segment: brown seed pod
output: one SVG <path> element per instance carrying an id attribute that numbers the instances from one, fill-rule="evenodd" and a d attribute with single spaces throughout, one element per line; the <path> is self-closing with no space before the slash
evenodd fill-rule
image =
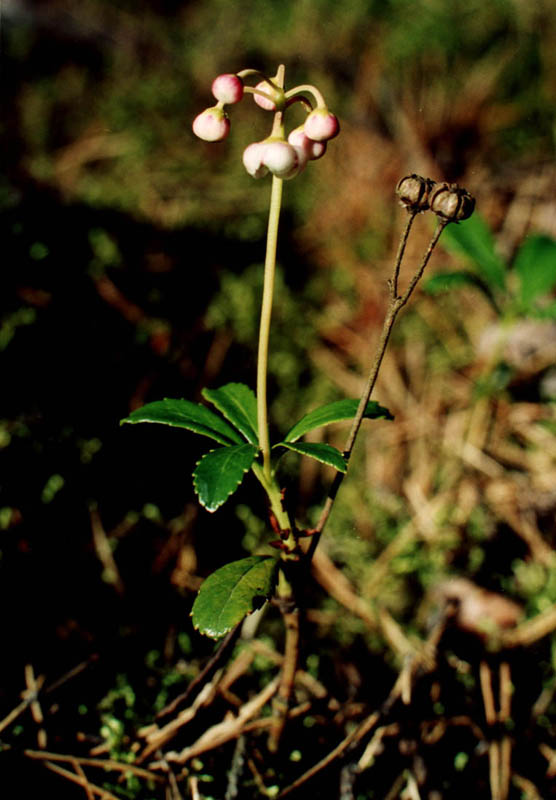
<path id="1" fill-rule="evenodd" d="M 456 184 L 441 183 L 436 185 L 429 197 L 429 204 L 432 211 L 440 217 L 446 220 L 457 222 L 464 220 L 470 217 L 474 210 L 475 204 L 475 200 L 464 188 L 460 187 Z"/>
<path id="2" fill-rule="evenodd" d="M 414 174 L 412 174 L 401 179 L 397 184 L 396 191 L 402 205 L 406 207 L 409 211 L 417 212 L 429 210 L 429 196 L 435 185 L 433 180 Z"/>

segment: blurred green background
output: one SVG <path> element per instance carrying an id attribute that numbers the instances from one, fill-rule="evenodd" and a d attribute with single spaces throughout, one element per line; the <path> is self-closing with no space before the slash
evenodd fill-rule
<path id="1" fill-rule="evenodd" d="M 555 162 L 556 109 L 556 8 L 550 0 L 351 0 L 143 2 L 5 0 L 2 10 L 3 131 L 4 171 L 0 185 L 4 236 L 0 340 L 2 379 L 0 418 L 0 585 L 3 613 L 3 676 L 0 703 L 6 714 L 17 702 L 26 663 L 52 681 L 94 654 L 95 684 L 85 677 L 50 722 L 55 740 L 68 749 L 79 726 L 95 730 L 98 700 L 113 690 L 118 673 L 143 684 L 155 666 L 168 682 L 187 679 L 171 671 L 179 657 L 209 654 L 212 646 L 189 629 L 188 613 L 201 577 L 266 540 L 264 502 L 243 487 L 228 507 L 213 516 L 196 507 L 189 472 L 203 450 L 191 434 L 117 425 L 132 407 L 166 396 L 199 399 L 201 388 L 239 379 L 253 385 L 269 181 L 254 182 L 241 167 L 242 149 L 269 132 L 269 118 L 247 98 L 231 112 L 232 134 L 224 143 L 209 145 L 193 138 L 190 121 L 211 102 L 210 85 L 216 74 L 255 67 L 271 75 L 284 62 L 287 88 L 303 82 L 318 85 L 343 127 L 323 158 L 285 187 L 271 361 L 272 423 L 281 430 L 316 404 L 359 392 L 385 310 L 386 280 L 404 216 L 393 195 L 398 178 L 410 172 L 460 183 L 473 193 L 507 263 L 527 232 L 556 236 Z M 430 497 L 448 487 L 451 494 L 443 535 L 419 548 L 414 541 L 395 563 L 381 599 L 409 630 L 419 629 L 413 611 L 437 576 L 455 569 L 519 595 L 531 614 L 556 601 L 553 567 L 542 563 L 534 576 L 521 539 L 499 551 L 499 513 L 483 497 L 485 475 L 470 468 L 457 472 L 434 443 L 421 486 L 423 459 L 407 443 L 431 441 L 431 428 L 398 436 L 382 422 L 375 442 L 360 447 L 353 479 L 330 525 L 330 551 L 365 597 L 366 569 L 416 511 L 414 483 Z M 480 331 L 497 320 L 491 308 L 467 290 L 457 297 L 421 298 L 400 327 L 377 399 L 392 407 L 406 432 L 418 413 L 437 413 L 444 422 L 477 402 L 476 382 L 491 380 L 482 397 L 494 421 L 502 395 L 505 409 L 539 404 L 538 380 L 547 363 L 493 386 L 492 358 L 486 367 L 477 344 Z M 291 458 L 284 466 L 284 478 L 305 522 L 311 522 L 331 476 Z M 140 720 L 167 697 L 155 680 L 133 713 Z M 343 617 L 326 634 L 351 642 L 363 632 Z M 431 230 L 421 218 L 408 257 L 418 255 Z M 541 529 L 554 546 L 553 507 L 548 503 Z M 437 254 L 433 269 L 450 267 L 459 257 Z M 537 467 L 537 476 L 554 476 L 554 457 Z M 372 649 L 379 660 L 388 647 L 376 633 Z M 311 596 L 308 604 L 322 604 L 339 613 L 331 598 Z M 434 399 L 425 393 L 432 384 L 440 390 Z"/>

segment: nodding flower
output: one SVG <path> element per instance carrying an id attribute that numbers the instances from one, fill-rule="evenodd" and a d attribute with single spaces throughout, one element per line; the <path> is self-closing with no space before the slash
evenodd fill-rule
<path id="1" fill-rule="evenodd" d="M 261 178 L 270 173 L 284 181 L 294 177 L 304 170 L 309 161 L 321 158 L 326 152 L 327 142 L 339 133 L 339 124 L 336 116 L 329 111 L 322 95 L 314 86 L 304 84 L 285 92 L 284 87 L 284 67 L 280 66 L 275 78 L 268 78 L 257 70 L 245 69 L 236 74 L 226 73 L 217 76 L 212 83 L 212 93 L 218 104 L 198 114 L 193 123 L 193 132 L 207 143 L 221 141 L 229 135 L 230 121 L 225 107 L 239 103 L 246 94 L 252 94 L 255 102 L 261 108 L 274 112 L 272 131 L 266 139 L 248 145 L 243 152 L 243 163 L 248 173 L 255 178 Z M 304 123 L 291 131 L 286 139 L 284 120 L 288 111 L 295 104 L 296 108 L 302 107 L 307 115 Z M 244 80 L 253 75 L 257 81 L 255 86 L 247 85 Z"/>
<path id="2" fill-rule="evenodd" d="M 209 142 L 213 142 L 220 141 L 226 138 L 230 130 L 230 121 L 225 111 L 219 105 L 206 109 L 195 118 L 192 125 L 193 131 L 200 139 Z"/>

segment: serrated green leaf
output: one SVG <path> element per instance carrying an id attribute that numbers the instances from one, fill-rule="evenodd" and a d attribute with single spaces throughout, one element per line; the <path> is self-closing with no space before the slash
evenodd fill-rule
<path id="1" fill-rule="evenodd" d="M 556 240 L 544 235 L 534 235 L 527 238 L 518 251 L 513 266 L 519 277 L 521 285 L 520 297 L 523 304 L 527 307 L 537 298 L 550 292 L 556 284 Z"/>
<path id="2" fill-rule="evenodd" d="M 489 227 L 479 214 L 475 212 L 469 219 L 457 224 L 447 226 L 442 237 L 442 244 L 449 250 L 465 256 L 473 263 L 479 274 L 491 288 L 504 288 L 506 268 L 504 262 L 496 253 L 494 241 Z"/>
<path id="3" fill-rule="evenodd" d="M 327 404 L 311 411 L 295 424 L 288 432 L 284 438 L 284 442 L 294 442 L 309 431 L 331 423 L 354 418 L 359 404 L 359 400 L 345 399 Z M 394 416 L 386 409 L 374 401 L 370 401 L 367 406 L 364 417 L 368 419 L 385 419 L 392 420 Z"/>
<path id="4" fill-rule="evenodd" d="M 209 389 L 205 388 L 202 392 L 203 396 L 217 408 L 243 435 L 251 444 L 258 444 L 257 407 L 255 393 L 247 386 L 240 383 L 230 383 L 217 389 Z"/>
<path id="5" fill-rule="evenodd" d="M 184 399 L 167 399 L 151 402 L 132 412 L 128 417 L 121 420 L 119 424 L 144 422 L 153 423 L 158 423 L 186 429 L 213 439 L 224 445 L 241 442 L 241 438 L 235 430 L 219 416 L 206 407 Z"/>
<path id="6" fill-rule="evenodd" d="M 336 448 L 325 443 L 287 442 L 280 442 L 278 446 L 282 446 L 294 452 L 305 455 L 331 466 L 337 470 L 345 473 L 347 470 L 347 464 L 341 452 Z"/>
<path id="7" fill-rule="evenodd" d="M 258 451 L 258 446 L 250 444 L 241 444 L 216 449 L 211 451 L 201 458 L 197 464 L 193 474 L 195 491 L 198 495 L 200 503 L 209 511 L 213 512 L 228 499 L 241 483 L 245 474 L 249 470 Z"/>
<path id="8" fill-rule="evenodd" d="M 270 556 L 251 556 L 228 564 L 211 574 L 203 583 L 195 601 L 191 613 L 194 627 L 202 633 L 212 638 L 218 639 L 225 635 L 247 615 L 261 606 L 274 590 L 278 561 Z"/>

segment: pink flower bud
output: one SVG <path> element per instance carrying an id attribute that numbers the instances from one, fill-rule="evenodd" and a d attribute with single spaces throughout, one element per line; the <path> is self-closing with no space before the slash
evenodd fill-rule
<path id="1" fill-rule="evenodd" d="M 263 162 L 266 146 L 264 142 L 256 142 L 247 146 L 243 153 L 243 163 L 248 173 L 253 177 L 257 179 L 264 177 L 268 174 L 268 168 Z"/>
<path id="2" fill-rule="evenodd" d="M 256 104 L 266 110 L 270 110 L 275 111 L 277 107 L 276 104 L 281 102 L 283 98 L 281 93 L 275 89 L 266 81 L 262 81 L 257 84 L 255 88 L 264 92 L 274 98 L 275 98 L 276 102 L 271 101 L 266 98 L 256 94 L 253 95 Z"/>
<path id="3" fill-rule="evenodd" d="M 299 166 L 299 155 L 296 148 L 284 141 L 277 140 L 266 143 L 263 159 L 265 166 L 276 176 L 282 178 L 287 178 L 292 177 L 296 174 Z"/>
<path id="4" fill-rule="evenodd" d="M 244 91 L 243 81 L 236 74 L 221 74 L 212 82 L 212 92 L 214 97 L 220 102 L 227 104 L 233 104 L 238 102 L 242 99 Z"/>
<path id="5" fill-rule="evenodd" d="M 304 125 L 304 131 L 307 137 L 317 142 L 326 141 L 336 136 L 339 132 L 339 123 L 335 115 L 330 112 L 325 108 L 317 108 L 308 115 Z"/>
<path id="6" fill-rule="evenodd" d="M 295 145 L 292 145 L 296 153 L 297 157 L 297 162 L 292 168 L 289 172 L 280 176 L 284 180 L 288 180 L 296 176 L 302 172 L 305 168 L 308 162 L 309 158 L 307 152 L 304 148 L 299 147 Z"/>
<path id="7" fill-rule="evenodd" d="M 310 160 L 315 160 L 323 156 L 326 151 L 326 142 L 318 142 L 308 138 L 304 131 L 304 127 L 301 126 L 293 130 L 292 130 L 288 137 L 288 142 L 294 146 L 302 149 L 306 154 L 306 158 Z"/>
<path id="8" fill-rule="evenodd" d="M 205 141 L 211 142 L 223 140 L 228 135 L 230 128 L 230 122 L 225 112 L 222 108 L 216 106 L 206 109 L 196 117 L 192 124 L 193 132 L 200 138 Z"/>

